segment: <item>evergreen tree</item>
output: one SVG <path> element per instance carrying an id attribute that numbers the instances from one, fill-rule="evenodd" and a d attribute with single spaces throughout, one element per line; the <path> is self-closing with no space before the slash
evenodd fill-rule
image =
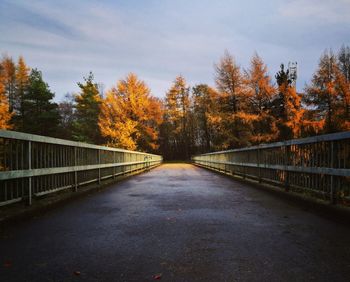
<path id="1" fill-rule="evenodd" d="M 75 113 L 76 119 L 73 126 L 73 139 L 77 141 L 99 144 L 103 143 L 98 123 L 100 112 L 100 106 L 102 102 L 102 98 L 100 96 L 98 86 L 94 81 L 94 77 L 91 71 L 88 77 L 84 78 L 84 83 L 77 83 L 80 88 L 80 93 L 76 95 L 75 100 Z"/>
<path id="2" fill-rule="evenodd" d="M 272 112 L 277 120 L 277 125 L 279 132 L 278 140 L 284 140 L 296 138 L 300 137 L 301 133 L 301 130 L 303 110 L 301 106 L 301 97 L 297 94 L 294 86 L 292 86 L 292 82 L 289 76 L 289 70 L 285 71 L 283 63 L 281 65 L 281 70 L 277 73 L 275 77 L 278 85 L 278 94 L 272 103 Z"/>
<path id="3" fill-rule="evenodd" d="M 30 68 L 26 64 L 23 57 L 20 56 L 16 67 L 15 78 L 15 95 L 13 105 L 13 109 L 15 113 L 14 118 L 14 123 L 17 131 L 23 131 L 29 126 L 24 124 L 27 122 L 24 115 L 24 105 L 23 105 L 26 93 L 28 89 L 29 83 L 29 76 Z"/>
<path id="4" fill-rule="evenodd" d="M 54 93 L 51 92 L 47 83 L 43 80 L 41 71 L 33 68 L 29 76 L 27 88 L 22 99 L 22 120 L 21 122 L 22 126 L 21 131 L 33 134 L 52 136 L 58 136 L 58 131 L 59 116 L 57 104 L 52 101 L 54 97 Z"/>
<path id="5" fill-rule="evenodd" d="M 60 138 L 72 140 L 73 138 L 73 127 L 75 120 L 75 105 L 74 96 L 70 94 L 66 94 L 63 101 L 58 104 L 58 109 L 60 117 L 59 127 L 60 137 Z"/>

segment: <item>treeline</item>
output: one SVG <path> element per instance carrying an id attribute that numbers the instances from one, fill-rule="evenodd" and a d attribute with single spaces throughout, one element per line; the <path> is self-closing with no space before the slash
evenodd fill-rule
<path id="1" fill-rule="evenodd" d="M 242 69 L 227 51 L 219 63 L 215 65 L 215 79 L 216 89 L 203 83 L 192 87 L 188 86 L 184 78 L 180 76 L 176 78 L 172 86 L 166 95 L 165 102 L 164 120 L 161 127 L 161 150 L 166 159 L 187 159 L 191 154 L 243 147 L 257 144 L 329 133 L 350 130 L 350 48 L 343 46 L 336 55 L 331 51 L 325 51 L 321 56 L 318 67 L 313 76 L 310 84 L 305 86 L 305 93 L 297 93 L 293 82 L 293 77 L 283 65 L 275 76 L 275 84 L 268 73 L 267 67 L 257 53 L 252 57 L 249 69 Z"/>
<path id="2" fill-rule="evenodd" d="M 279 72 L 271 78 L 266 65 L 258 54 L 253 55 L 248 69 L 242 69 L 237 63 L 232 55 L 227 52 L 215 66 L 215 87 L 204 84 L 189 86 L 183 76 L 177 76 L 163 100 L 153 97 L 147 85 L 134 74 L 130 74 L 124 79 L 119 80 L 116 85 L 103 94 L 91 73 L 78 84 L 80 92 L 66 97 L 62 103 L 53 102 L 54 95 L 44 81 L 40 70 L 28 68 L 21 56 L 16 63 L 8 56 L 4 56 L 0 63 L 0 128 L 13 130 L 129 149 L 160 153 L 167 159 L 187 159 L 193 154 L 242 147 L 256 144 L 309 136 L 340 131 L 350 130 L 350 48 L 344 46 L 336 53 L 327 50 L 321 55 L 319 64 L 309 84 L 305 86 L 304 93 L 297 93 L 293 81 L 293 77 L 282 63 Z"/>

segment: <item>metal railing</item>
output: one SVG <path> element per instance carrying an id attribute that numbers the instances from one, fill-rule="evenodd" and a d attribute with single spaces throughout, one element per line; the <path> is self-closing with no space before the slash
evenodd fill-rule
<path id="1" fill-rule="evenodd" d="M 71 189 L 77 191 L 80 186 L 93 182 L 100 182 L 105 179 L 110 178 L 129 173 L 154 167 L 162 162 L 162 157 L 157 155 L 112 148 L 35 135 L 28 134 L 17 132 L 0 130 L 0 206 L 20 201 L 26 199 L 30 205 L 33 197 L 55 192 L 65 189 Z"/>
<path id="2" fill-rule="evenodd" d="M 198 165 L 224 173 L 237 176 L 244 178 L 250 178 L 261 182 L 265 182 L 282 187 L 286 190 L 292 190 L 309 194 L 336 203 L 350 205 L 350 132 L 343 132 L 333 134 L 323 135 L 308 138 L 289 140 L 289 141 L 266 144 L 240 149 L 217 152 L 200 155 L 192 157 L 193 162 Z"/>

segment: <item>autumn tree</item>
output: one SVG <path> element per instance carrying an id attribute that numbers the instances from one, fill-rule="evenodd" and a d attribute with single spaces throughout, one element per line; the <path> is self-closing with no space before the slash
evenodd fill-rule
<path id="1" fill-rule="evenodd" d="M 208 152 L 217 147 L 221 142 L 217 140 L 220 138 L 220 130 L 219 132 L 220 125 L 217 121 L 221 119 L 217 116 L 220 114 L 218 110 L 218 99 L 219 95 L 217 91 L 211 87 L 205 84 L 200 84 L 195 86 L 192 90 L 193 104 L 193 112 L 195 128 L 195 144 L 198 149 L 197 152 Z"/>
<path id="2" fill-rule="evenodd" d="M 16 66 L 15 79 L 15 93 L 13 105 L 13 110 L 15 114 L 13 120 L 14 118 L 14 123 L 17 130 L 21 131 L 25 131 L 25 128 L 29 126 L 24 124 L 28 122 L 25 120 L 24 109 L 24 105 L 23 105 L 26 93 L 28 89 L 29 85 L 29 76 L 30 68 L 26 64 L 23 57 L 21 55 Z"/>
<path id="3" fill-rule="evenodd" d="M 99 119 L 100 111 L 100 106 L 102 102 L 102 98 L 100 96 L 98 86 L 94 81 L 94 77 L 91 71 L 88 76 L 89 77 L 84 77 L 84 82 L 78 84 L 80 91 L 75 97 L 75 113 L 76 119 L 73 125 L 73 139 L 78 141 L 97 144 L 101 144 L 103 141 L 98 123 Z"/>
<path id="4" fill-rule="evenodd" d="M 279 72 L 275 76 L 277 82 L 278 88 L 278 93 L 272 103 L 272 113 L 277 120 L 277 125 L 279 132 L 278 136 L 278 140 L 284 140 L 296 138 L 300 137 L 301 133 L 301 125 L 303 113 L 303 110 L 301 106 L 301 97 L 297 93 L 295 88 L 292 84 L 292 80 L 290 79 L 289 70 L 285 70 L 283 64 L 281 64 L 281 68 Z"/>
<path id="5" fill-rule="evenodd" d="M 338 57 L 338 61 L 339 67 L 341 74 L 338 74 L 338 89 L 341 95 L 341 98 L 343 105 L 342 113 L 341 113 L 344 123 L 344 130 L 350 130 L 350 46 L 342 46 L 339 52 Z"/>
<path id="6" fill-rule="evenodd" d="M 251 121 L 252 127 L 252 142 L 255 143 L 269 142 L 277 138 L 277 132 L 276 121 L 271 112 L 271 102 L 275 95 L 276 91 L 275 87 L 271 84 L 271 78 L 268 73 L 267 67 L 259 55 L 255 54 L 252 58 L 250 68 L 245 73 L 245 97 L 248 101 L 248 105 L 245 116 L 247 122 Z"/>
<path id="7" fill-rule="evenodd" d="M 219 110 L 223 117 L 222 122 L 222 132 L 224 135 L 224 142 L 221 149 L 235 148 L 249 145 L 251 131 L 249 127 L 249 122 L 246 118 L 247 100 L 244 96 L 244 80 L 240 68 L 236 63 L 232 55 L 231 55 L 226 51 L 220 62 L 215 67 L 215 80 L 217 88 L 219 92 L 219 103 L 220 107 Z"/>
<path id="8" fill-rule="evenodd" d="M 11 118 L 12 114 L 10 112 L 8 100 L 8 97 L 6 96 L 5 87 L 5 78 L 4 69 L 1 63 L 0 65 L 0 129 L 11 129 L 12 125 L 10 123 Z"/>
<path id="9" fill-rule="evenodd" d="M 163 139 L 162 146 L 162 150 L 165 154 L 165 157 L 171 159 L 188 159 L 190 156 L 190 146 L 191 148 L 189 132 L 190 128 L 189 126 L 191 105 L 189 93 L 189 88 L 183 76 L 177 76 L 173 84 L 166 94 L 165 103 L 164 123 L 162 126 L 164 133 L 162 135 Z M 165 152 L 164 147 L 168 148 Z"/>
<path id="10" fill-rule="evenodd" d="M 57 137 L 58 133 L 59 114 L 57 104 L 53 102 L 54 95 L 49 88 L 48 84 L 43 80 L 41 71 L 36 69 L 32 69 L 28 79 L 28 84 L 21 102 L 22 113 L 21 117 L 23 118 L 21 131 L 28 133 Z"/>
<path id="11" fill-rule="evenodd" d="M 135 74 L 131 73 L 124 80 L 120 80 L 115 87 L 109 90 L 101 106 L 101 112 L 99 118 L 99 126 L 102 134 L 106 139 L 109 146 L 134 150 L 150 151 L 155 152 L 158 148 L 158 141 L 159 127 L 162 117 L 162 113 L 161 104 L 159 100 L 151 96 L 149 88 L 143 81 L 139 80 Z"/>
<path id="12" fill-rule="evenodd" d="M 335 54 L 331 51 L 325 51 L 322 55 L 319 62 L 318 68 L 314 74 L 310 85 L 306 87 L 306 94 L 304 98 L 306 104 L 311 107 L 314 113 L 314 119 L 323 127 L 323 133 L 328 133 L 345 130 L 349 123 L 345 123 L 343 119 L 347 114 L 349 91 L 344 74 L 339 67 Z"/>
<path id="13" fill-rule="evenodd" d="M 339 67 L 340 71 L 341 71 L 345 78 L 346 82 L 350 82 L 350 48 L 349 46 L 345 46 L 343 45 L 340 50 L 338 55 Z"/>
<path id="14" fill-rule="evenodd" d="M 5 94 L 7 97 L 9 101 L 9 108 L 10 112 L 13 112 L 14 104 L 15 104 L 16 84 L 16 66 L 12 58 L 8 56 L 3 56 L 1 63 L 3 70 L 3 82 Z"/>

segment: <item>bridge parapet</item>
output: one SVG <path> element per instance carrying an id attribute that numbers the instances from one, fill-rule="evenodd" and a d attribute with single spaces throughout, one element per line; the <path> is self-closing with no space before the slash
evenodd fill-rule
<path id="1" fill-rule="evenodd" d="M 94 182 L 100 183 L 103 179 L 111 178 L 146 169 L 156 166 L 162 162 L 162 157 L 158 155 L 94 145 L 78 142 L 11 131 L 0 130 L 0 206 L 9 204 L 27 199 L 30 205 L 34 196 L 39 196 L 67 189 L 77 190 L 80 186 Z"/>
<path id="2" fill-rule="evenodd" d="M 305 192 L 313 196 L 328 200 L 333 203 L 350 204 L 350 132 L 337 133 L 317 136 L 308 138 L 289 140 L 284 142 L 280 142 L 255 146 L 239 149 L 216 152 L 199 155 L 192 157 L 193 162 L 198 165 L 202 166 L 228 174 L 281 186 L 287 191 L 291 189 L 300 192 Z"/>

